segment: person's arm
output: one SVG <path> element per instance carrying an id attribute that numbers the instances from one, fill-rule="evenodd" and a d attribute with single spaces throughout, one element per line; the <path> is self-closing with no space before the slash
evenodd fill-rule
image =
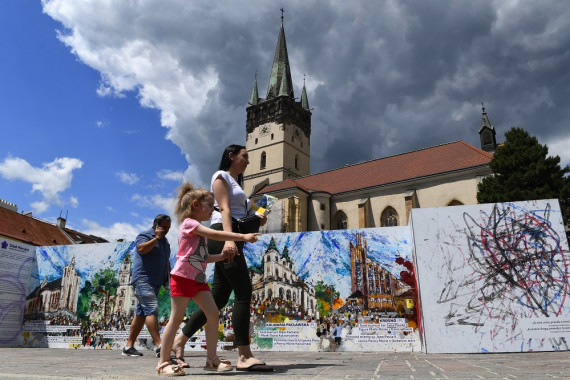
<path id="1" fill-rule="evenodd" d="M 257 236 L 262 235 L 259 233 L 249 233 L 245 234 L 232 232 L 222 231 L 215 230 L 199 224 L 194 231 L 195 234 L 211 239 L 221 241 L 243 241 L 253 243 L 257 242 Z"/>
<path id="2" fill-rule="evenodd" d="M 164 238 L 166 232 L 163 227 L 159 226 L 158 225 L 155 229 L 155 236 L 149 240 L 138 245 L 137 246 L 137 251 L 142 255 L 149 253 L 160 239 Z"/>
<path id="3" fill-rule="evenodd" d="M 214 196 L 218 204 L 219 209 L 222 215 L 222 222 L 223 230 L 227 232 L 232 232 L 232 218 L 230 206 L 230 185 L 220 176 L 213 182 L 213 190 Z M 229 261 L 232 261 L 234 256 L 239 254 L 236 244 L 232 241 L 229 240 L 224 243 L 222 254 L 226 254 Z"/>

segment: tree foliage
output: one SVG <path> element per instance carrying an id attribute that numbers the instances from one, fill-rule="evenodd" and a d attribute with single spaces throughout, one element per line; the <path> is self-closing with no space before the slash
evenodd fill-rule
<path id="1" fill-rule="evenodd" d="M 568 166 L 561 168 L 559 156 L 548 156 L 548 146 L 539 144 L 537 139 L 521 128 L 514 127 L 505 134 L 505 141 L 503 145 L 498 146 L 490 165 L 495 175 L 484 178 L 478 185 L 477 202 L 482 203 L 507 202 L 544 199 L 559 199 L 566 226 L 570 217 L 570 179 L 567 175 L 570 171 Z"/>

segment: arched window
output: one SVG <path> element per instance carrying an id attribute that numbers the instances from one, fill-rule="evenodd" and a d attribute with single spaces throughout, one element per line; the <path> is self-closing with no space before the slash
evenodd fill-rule
<path id="1" fill-rule="evenodd" d="M 260 169 L 265 169 L 266 165 L 266 152 L 262 152 L 261 156 L 260 165 Z"/>
<path id="2" fill-rule="evenodd" d="M 454 199 L 455 200 L 453 200 L 447 204 L 449 205 L 447 206 L 454 206 L 463 205 L 463 203 L 459 201 Z"/>
<path id="3" fill-rule="evenodd" d="M 394 226 L 398 226 L 398 215 L 396 211 L 392 207 L 388 207 L 382 212 L 381 219 L 381 226 L 384 227 Z"/>
<path id="4" fill-rule="evenodd" d="M 338 211 L 333 219 L 333 229 L 339 230 L 346 229 L 347 229 L 347 218 L 345 213 L 341 211 Z"/>
<path id="5" fill-rule="evenodd" d="M 299 169 L 299 159 L 297 153 L 295 156 L 295 169 Z"/>

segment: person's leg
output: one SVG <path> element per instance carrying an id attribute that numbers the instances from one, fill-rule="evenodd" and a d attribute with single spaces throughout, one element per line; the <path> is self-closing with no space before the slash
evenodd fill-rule
<path id="1" fill-rule="evenodd" d="M 125 346 L 128 347 L 134 347 L 134 344 L 144 325 L 145 321 L 145 317 L 141 315 L 135 315 L 131 324 L 128 338 Z"/>
<path id="2" fill-rule="evenodd" d="M 176 357 L 183 357 L 184 353 L 184 346 L 189 339 L 206 323 L 207 319 L 202 310 L 198 309 L 191 315 L 185 324 L 182 329 L 182 334 L 178 334 L 175 340 L 173 348 Z M 227 280 L 224 274 L 224 262 L 217 262 L 215 265 L 213 281 L 211 287 L 211 293 L 218 308 L 221 309 L 227 304 L 232 291 L 232 286 Z M 208 250 L 209 254 L 217 254 L 221 253 L 225 242 L 211 239 L 208 242 Z M 219 223 L 211 225 L 211 229 L 222 230 L 222 225 Z"/>
<path id="3" fill-rule="evenodd" d="M 165 362 L 170 363 L 170 352 L 178 329 L 184 317 L 184 313 L 190 298 L 186 297 L 173 296 L 171 299 L 171 314 L 168 322 L 163 332 L 161 349 L 159 362 L 157 368 L 157 369 Z"/>
<path id="4" fill-rule="evenodd" d="M 161 343 L 158 320 L 158 300 L 159 286 L 155 286 L 145 281 L 140 280 L 136 282 L 134 295 L 136 296 L 138 302 L 136 315 L 143 319 L 144 324 L 146 324 L 148 330 L 153 340 L 154 344 L 158 347 Z M 135 337 L 135 341 L 142 328 L 137 325 L 138 331 Z"/>
<path id="5" fill-rule="evenodd" d="M 238 250 L 241 254 L 235 257 L 236 266 L 225 270 L 226 277 L 231 286 L 234 291 L 235 300 L 233 305 L 232 318 L 232 322 L 235 336 L 234 345 L 241 346 L 249 346 L 250 342 L 250 336 L 249 332 L 250 324 L 250 310 L 252 291 L 252 286 L 246 261 L 243 252 L 243 244 L 237 243 Z"/>
<path id="6" fill-rule="evenodd" d="M 155 314 L 151 315 L 146 316 L 145 321 L 146 326 L 148 331 L 151 336 L 156 347 L 162 346 L 161 345 L 161 340 L 159 327 L 158 320 L 158 316 Z"/>
<path id="7" fill-rule="evenodd" d="M 194 300 L 199 307 L 203 312 L 207 318 L 207 322 L 205 327 L 205 331 L 207 350 L 207 354 L 206 369 L 214 369 L 219 371 L 230 370 L 232 369 L 231 365 L 225 361 L 222 361 L 217 355 L 218 332 L 219 318 L 219 310 L 210 292 L 208 291 L 201 291 L 195 294 Z"/>

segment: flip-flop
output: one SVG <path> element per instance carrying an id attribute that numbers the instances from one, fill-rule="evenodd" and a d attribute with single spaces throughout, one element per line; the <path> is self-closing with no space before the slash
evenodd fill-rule
<path id="1" fill-rule="evenodd" d="M 218 357 L 217 357 L 212 360 L 212 359 L 207 358 L 207 362 L 203 369 L 207 371 L 224 372 L 232 371 L 234 369 L 233 368 L 227 359 Z M 217 365 L 214 363 L 218 362 L 218 364 Z"/>
<path id="2" fill-rule="evenodd" d="M 163 362 L 163 363 L 159 365 L 156 369 L 158 375 L 169 376 L 185 376 L 186 374 L 179 366 L 170 364 L 169 362 Z M 165 369 L 170 366 L 172 371 L 173 372 L 165 372 Z"/>
<path id="3" fill-rule="evenodd" d="M 247 367 L 241 368 L 236 368 L 238 372 L 239 371 L 260 372 L 269 372 L 274 371 L 273 367 L 264 363 L 261 363 L 257 364 L 253 364 Z"/>
<path id="4" fill-rule="evenodd" d="M 190 364 L 186 363 L 183 357 L 171 357 L 171 363 L 180 367 L 181 368 L 190 368 Z"/>

